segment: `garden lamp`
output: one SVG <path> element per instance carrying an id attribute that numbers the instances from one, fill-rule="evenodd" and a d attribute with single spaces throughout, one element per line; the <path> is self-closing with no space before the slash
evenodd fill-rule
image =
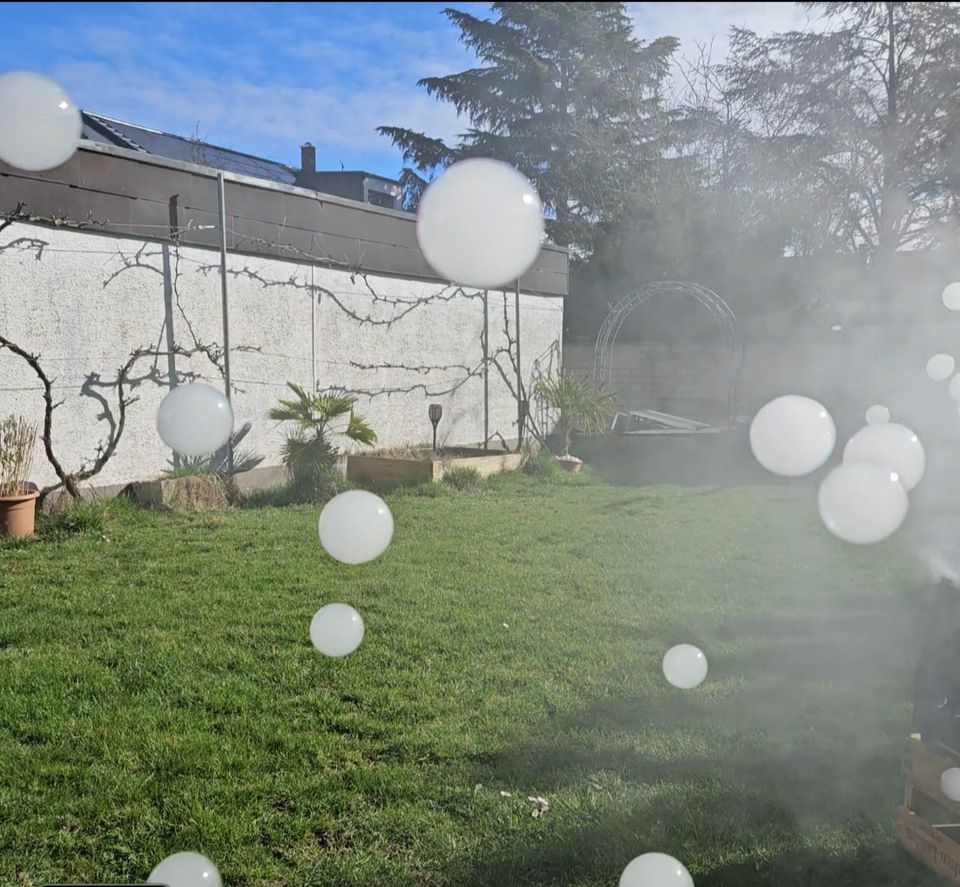
<path id="1" fill-rule="evenodd" d="M 437 427 L 442 416 L 442 406 L 439 404 L 430 404 L 428 408 L 428 414 L 433 426 L 433 451 L 436 452 L 436 443 Z"/>

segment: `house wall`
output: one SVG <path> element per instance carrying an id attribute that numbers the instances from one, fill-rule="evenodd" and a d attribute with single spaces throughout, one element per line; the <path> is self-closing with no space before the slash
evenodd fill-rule
<path id="1" fill-rule="evenodd" d="M 383 447 L 429 442 L 428 403 L 444 405 L 438 438 L 448 445 L 480 445 L 484 437 L 483 294 L 458 290 L 431 277 L 402 273 L 417 258 L 410 246 L 397 244 L 412 237 L 413 217 L 343 201 L 334 208 L 343 227 L 354 226 L 351 250 L 360 261 L 356 270 L 327 263 L 288 245 L 301 235 L 274 230 L 269 247 L 244 241 L 246 234 L 267 224 L 232 215 L 228 265 L 231 359 L 236 425 L 254 424 L 244 444 L 266 456 L 265 465 L 279 465 L 283 430 L 266 417 L 289 381 L 320 389 L 341 388 L 358 394 L 358 408 L 375 430 Z M 0 333 L 37 355 L 47 374 L 55 379 L 54 448 L 69 471 L 93 459 L 117 411 L 116 372 L 134 349 L 166 350 L 169 341 L 198 353 L 169 362 L 167 356 L 141 358 L 134 368 L 126 426 L 116 454 L 93 484 L 114 485 L 158 475 L 172 458 L 155 431 L 155 413 L 175 373 L 190 373 L 222 389 L 224 381 L 216 365 L 199 347 L 217 349 L 222 340 L 220 252 L 203 241 L 216 231 L 190 229 L 190 236 L 172 237 L 162 224 L 149 228 L 135 194 L 138 178 L 100 180 L 125 194 L 109 194 L 110 206 L 126 207 L 124 219 L 84 214 L 84 205 L 96 209 L 97 194 L 77 188 L 0 172 L 0 211 L 12 209 L 29 192 L 32 196 L 27 211 L 44 218 L 10 224 L 0 235 Z M 512 441 L 517 435 L 517 404 L 513 392 L 515 341 L 514 293 L 490 292 L 487 297 L 489 336 L 489 433 Z M 522 377 L 529 388 L 537 363 L 557 365 L 562 331 L 563 293 L 526 290 L 520 294 Z M 41 420 L 43 403 L 39 381 L 23 360 L 0 348 L 0 416 L 14 413 Z M 227 195 L 237 213 L 241 195 L 263 216 L 280 211 L 270 203 L 303 196 L 295 189 L 262 188 L 260 205 L 252 199 L 259 185 L 237 181 Z M 556 264 L 556 252 L 524 282 L 549 280 L 565 286 L 565 265 Z M 379 230 L 387 223 L 398 236 L 379 244 L 363 238 L 369 212 Z M 43 485 L 55 477 L 38 449 L 35 479 Z M 210 220 L 180 202 L 181 224 Z M 66 225 L 53 219 L 58 204 L 70 200 Z M 376 247 L 368 273 L 362 260 L 368 244 Z M 165 190 L 183 196 L 182 181 L 170 180 Z"/>

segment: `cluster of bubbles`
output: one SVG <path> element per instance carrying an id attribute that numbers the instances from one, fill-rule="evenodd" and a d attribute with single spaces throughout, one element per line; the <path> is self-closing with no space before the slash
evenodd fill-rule
<path id="1" fill-rule="evenodd" d="M 820 517 L 827 529 L 837 537 L 851 544 L 865 545 L 880 542 L 895 533 L 905 520 L 909 505 L 907 493 L 914 488 L 923 476 L 926 465 L 925 453 L 917 435 L 906 426 L 890 421 L 890 410 L 876 403 L 866 411 L 867 424 L 850 438 L 843 451 L 842 464 L 834 468 L 821 483 L 817 499 Z M 781 476 L 796 477 L 812 473 L 826 464 L 836 446 L 836 424 L 826 408 L 813 398 L 792 394 L 776 398 L 759 409 L 751 424 L 749 435 L 751 449 L 758 462 L 766 469 Z"/>
<path id="2" fill-rule="evenodd" d="M 494 160 L 470 159 L 451 165 L 429 186 L 421 201 L 417 218 L 417 237 L 424 256 L 437 275 L 462 286 L 497 289 L 519 279 L 535 262 L 544 238 L 543 206 L 534 186 L 516 169 Z M 82 129 L 79 111 L 57 83 L 31 72 L 17 71 L 0 76 L 0 121 L 17 121 L 17 126 L 0 126 L 0 160 L 23 170 L 40 171 L 60 167 L 75 153 Z M 229 397 L 204 382 L 176 386 L 163 398 L 156 415 L 156 428 L 162 442 L 179 455 L 196 458 L 215 453 L 229 444 L 235 420 Z M 349 491 L 332 498 L 322 509 L 318 523 L 319 542 L 330 557 L 349 566 L 367 563 L 379 557 L 391 543 L 395 527 L 391 511 L 381 498 L 367 491 Z M 309 624 L 309 638 L 314 648 L 327 657 L 340 658 L 355 652 L 364 640 L 365 624 L 359 612 L 348 604 L 336 602 L 320 607 Z M 148 881 L 173 887 L 222 887 L 221 875 L 213 861 L 196 852 L 178 852 L 164 859 L 151 871 Z M 646 853 L 632 860 L 621 873 L 620 887 L 693 887 L 693 880 L 682 862 L 664 853 Z M 681 644 L 668 649 L 661 664 L 666 681 L 679 689 L 691 689 L 703 683 L 708 671 L 706 656 L 696 646 Z"/>
<path id="3" fill-rule="evenodd" d="M 957 408 L 960 413 L 960 372 L 956 372 L 956 363 L 953 356 L 945 353 L 939 353 L 932 356 L 927 362 L 926 371 L 929 378 L 938 383 L 949 379 L 948 390 L 952 399 L 958 403 Z M 942 292 L 942 301 L 946 308 L 955 311 L 960 310 L 960 282 L 953 282 L 946 286 Z"/>

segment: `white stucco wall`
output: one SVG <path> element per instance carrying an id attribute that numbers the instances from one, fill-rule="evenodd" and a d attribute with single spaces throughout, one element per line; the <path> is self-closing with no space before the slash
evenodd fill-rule
<path id="1" fill-rule="evenodd" d="M 362 391 L 357 407 L 377 432 L 381 447 L 423 443 L 431 437 L 426 404 L 439 401 L 445 409 L 438 436 L 446 443 L 477 445 L 483 440 L 482 299 L 451 294 L 434 283 L 369 275 L 367 282 L 346 272 L 263 258 L 231 254 L 229 280 L 231 365 L 237 426 L 251 420 L 254 429 L 243 443 L 267 456 L 264 465 L 278 465 L 282 431 L 266 414 L 289 382 Z M 103 405 L 80 390 L 88 374 L 97 373 L 108 383 L 135 347 L 165 347 L 164 257 L 159 243 L 17 223 L 0 235 L 0 332 L 40 356 L 47 373 L 56 378 L 55 395 L 64 401 L 54 412 L 54 448 L 69 470 L 94 457 L 98 442 L 104 438 Z M 176 343 L 188 349 L 194 343 L 186 319 L 200 343 L 222 343 L 218 251 L 183 247 L 170 253 L 170 280 L 175 283 L 173 325 Z M 153 427 L 156 410 L 167 389 L 167 358 L 159 358 L 160 378 L 145 381 L 131 391 L 141 399 L 128 409 L 127 426 L 117 453 L 93 484 L 105 485 L 152 477 L 167 467 L 170 455 Z M 534 360 L 557 350 L 562 334 L 562 299 L 521 294 L 521 348 L 524 381 L 529 386 Z M 39 382 L 22 359 L 0 349 L 0 415 L 14 413 L 40 420 L 43 409 Z M 516 438 L 516 403 L 494 367 L 490 367 L 490 432 Z M 489 293 L 490 353 L 506 346 L 502 293 Z M 207 357 L 177 358 L 177 370 L 190 369 L 220 388 L 223 381 Z M 38 449 L 35 480 L 42 484 L 55 478 Z M 378 324 L 407 310 L 411 301 L 440 295 L 445 298 L 418 304 L 390 325 Z M 514 296 L 507 294 L 509 329 L 514 333 Z M 449 395 L 436 394 L 465 379 L 470 369 L 477 372 Z M 116 390 L 100 389 L 115 414 Z M 142 359 L 134 375 L 144 375 L 154 362 Z M 328 290 L 314 303 L 310 285 Z M 387 396 L 380 391 L 427 386 Z M 510 359 L 500 354 L 500 364 L 510 373 Z M 365 370 L 354 364 L 383 366 Z"/>

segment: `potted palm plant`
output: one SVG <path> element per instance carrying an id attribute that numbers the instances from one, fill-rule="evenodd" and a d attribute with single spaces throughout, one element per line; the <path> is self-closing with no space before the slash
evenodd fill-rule
<path id="1" fill-rule="evenodd" d="M 332 435 L 337 433 L 356 443 L 371 445 L 376 442 L 376 435 L 364 418 L 354 411 L 355 398 L 341 392 L 310 394 L 297 384 L 287 382 L 295 397 L 280 400 L 278 406 L 271 409 L 269 415 L 272 420 L 293 423 L 293 428 L 287 434 L 283 449 L 283 461 L 290 475 L 294 491 L 300 499 L 316 501 L 330 498 L 338 492 L 339 480 L 335 468 L 339 451 L 332 441 Z"/>
<path id="2" fill-rule="evenodd" d="M 616 402 L 614 393 L 603 391 L 588 380 L 569 374 L 552 374 L 540 378 L 536 384 L 536 393 L 542 403 L 558 416 L 555 431 L 560 450 L 556 457 L 558 464 L 565 470 L 572 472 L 581 471 L 582 461 L 569 453 L 574 430 L 590 434 L 600 433 L 606 430 L 615 411 Z"/>
<path id="3" fill-rule="evenodd" d="M 38 492 L 27 480 L 32 466 L 36 439 L 36 426 L 19 417 L 12 415 L 0 420 L 0 535 L 21 538 L 34 535 L 36 504 Z"/>

